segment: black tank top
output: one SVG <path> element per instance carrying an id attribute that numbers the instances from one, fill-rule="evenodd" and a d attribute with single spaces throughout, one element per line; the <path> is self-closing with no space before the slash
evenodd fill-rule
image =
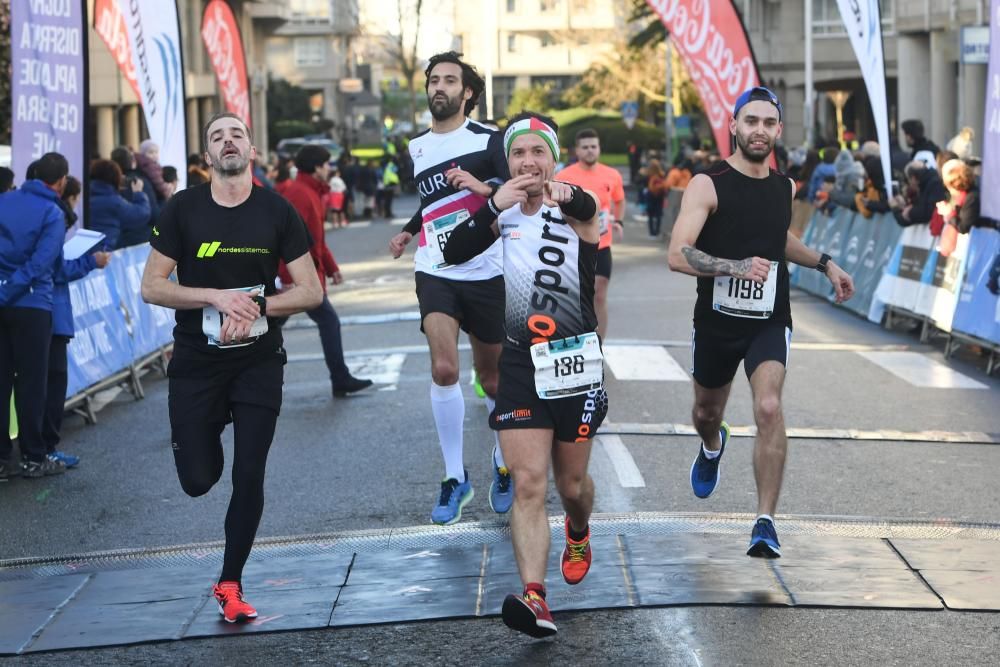
<path id="1" fill-rule="evenodd" d="M 697 277 L 697 299 L 693 321 L 699 330 L 710 331 L 723 335 L 741 336 L 754 333 L 764 326 L 779 324 L 792 328 L 789 300 L 789 276 L 785 260 L 785 247 L 791 220 L 792 185 L 789 178 L 771 170 L 766 178 L 754 178 L 743 174 L 724 161 L 711 166 L 706 173 L 713 181 L 717 198 L 717 208 L 708 218 L 695 244 L 697 249 L 716 257 L 728 259 L 740 259 L 757 256 L 778 262 L 774 309 L 769 319 L 751 319 L 724 314 L 713 309 L 713 292 L 716 278 Z"/>

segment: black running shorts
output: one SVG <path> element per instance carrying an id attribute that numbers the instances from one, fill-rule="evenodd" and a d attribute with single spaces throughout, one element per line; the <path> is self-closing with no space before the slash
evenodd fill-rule
<path id="1" fill-rule="evenodd" d="M 168 410 L 172 428 L 176 429 L 184 425 L 225 424 L 231 421 L 230 405 L 240 403 L 259 406 L 279 412 L 282 404 L 283 369 L 287 357 L 283 347 L 239 364 L 212 363 L 212 368 L 206 370 L 204 362 L 173 357 L 168 367 Z"/>
<path id="2" fill-rule="evenodd" d="M 611 246 L 601 249 L 597 251 L 596 267 L 595 274 L 610 279 L 612 270 L 612 263 Z"/>
<path id="3" fill-rule="evenodd" d="M 504 339 L 505 289 L 503 277 L 499 276 L 485 280 L 471 281 L 452 280 L 419 271 L 415 273 L 416 289 L 421 315 L 421 332 L 423 319 L 432 313 L 442 313 L 458 320 L 462 329 L 484 343 L 491 344 L 501 343 Z"/>
<path id="4" fill-rule="evenodd" d="M 748 380 L 760 364 L 766 361 L 778 361 L 787 368 L 790 347 L 791 329 L 781 325 L 764 326 L 753 335 L 732 337 L 700 331 L 696 328 L 692 331 L 692 375 L 698 384 L 709 389 L 719 388 L 731 383 L 739 365 L 742 360 Z"/>
<path id="5" fill-rule="evenodd" d="M 516 350 L 505 346 L 502 351 L 499 363 L 499 383 L 495 407 L 490 416 L 490 426 L 495 430 L 530 428 L 552 429 L 557 439 L 564 442 L 577 442 L 591 439 L 605 418 L 608 408 L 608 398 L 604 387 L 581 395 L 554 399 L 542 399 L 538 397 L 534 382 L 534 367 L 527 351 Z"/>

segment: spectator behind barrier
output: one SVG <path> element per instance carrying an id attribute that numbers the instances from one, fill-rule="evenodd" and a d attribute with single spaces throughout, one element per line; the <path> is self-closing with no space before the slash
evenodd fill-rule
<path id="1" fill-rule="evenodd" d="M 190 187 L 201 184 L 210 182 L 210 174 L 202 156 L 196 153 L 189 156 L 187 162 L 187 186 Z"/>
<path id="2" fill-rule="evenodd" d="M 34 178 L 26 181 L 21 188 L 0 195 L 0 394 L 3 398 L 4 409 L 0 409 L 0 478 L 6 479 L 16 468 L 24 477 L 35 478 L 64 472 L 65 466 L 47 457 L 42 431 L 50 341 L 52 333 L 53 273 L 61 256 L 65 225 L 65 217 L 58 203 L 68 177 L 68 164 L 65 157 L 57 153 L 46 153 L 30 167 Z M 5 406 L 13 388 L 15 390 L 21 456 L 27 460 L 25 468 L 12 461 L 12 444 L 9 436 L 10 412 Z"/>
<path id="3" fill-rule="evenodd" d="M 838 147 L 832 146 L 828 146 L 820 151 L 820 155 L 821 163 L 817 165 L 810 178 L 807 193 L 807 200 L 813 204 L 816 200 L 816 196 L 820 192 L 822 185 L 829 176 L 835 178 L 836 174 L 834 163 L 840 151 Z"/>
<path id="4" fill-rule="evenodd" d="M 6 167 L 0 167 L 0 195 L 14 189 L 13 180 L 14 182 L 14 172 Z"/>
<path id="5" fill-rule="evenodd" d="M 169 187 L 163 179 L 162 168 L 159 162 L 159 155 L 160 147 L 152 139 L 147 139 L 140 144 L 139 152 L 134 153 L 136 168 L 140 171 L 150 180 L 155 191 L 157 203 L 162 204 L 171 194 Z"/>
<path id="6" fill-rule="evenodd" d="M 850 151 L 842 150 L 835 159 L 834 166 L 836 174 L 834 186 L 829 196 L 829 200 L 833 205 L 855 210 L 855 196 L 864 185 L 865 174 L 863 166 L 855 161 Z"/>
<path id="7" fill-rule="evenodd" d="M 176 168 L 168 165 L 169 166 L 164 166 L 162 171 L 164 180 L 168 187 L 172 196 L 176 191 L 178 183 L 178 173 Z"/>
<path id="8" fill-rule="evenodd" d="M 955 225 L 962 234 L 968 234 L 973 227 L 994 227 L 993 221 L 980 217 L 980 204 L 979 191 L 976 186 L 972 168 L 960 159 L 951 159 L 942 166 L 942 177 L 943 183 L 948 192 L 948 199 L 937 203 L 936 208 L 946 224 Z"/>
<path id="9" fill-rule="evenodd" d="M 121 146 L 112 150 L 110 157 L 119 167 L 123 175 L 123 181 L 120 192 L 127 200 L 131 200 L 131 182 L 137 180 L 143 184 L 143 192 L 146 196 L 150 209 L 150 216 L 149 225 L 154 224 L 158 217 L 160 208 L 152 181 L 142 172 L 136 168 L 136 160 L 132 151 L 128 147 Z"/>
<path id="10" fill-rule="evenodd" d="M 143 191 L 142 183 L 134 180 L 125 194 L 118 194 L 122 179 L 122 174 L 118 164 L 110 160 L 96 160 L 90 167 L 90 192 L 88 228 L 105 234 L 105 248 L 112 250 L 149 241 L 150 229 L 150 214 L 149 203 Z M 131 200 L 126 200 L 124 196 L 129 196 Z"/>
<path id="11" fill-rule="evenodd" d="M 669 190 L 667 186 L 667 177 L 658 160 L 650 160 L 647 168 L 648 178 L 647 187 L 648 193 L 646 201 L 648 233 L 650 238 L 658 238 L 662 222 L 664 198 Z"/>
<path id="12" fill-rule="evenodd" d="M 904 227 L 912 225 L 929 223 L 939 201 L 946 200 L 947 193 L 939 175 L 936 170 L 927 166 L 923 161 L 913 161 L 906 168 L 905 173 L 909 187 L 914 194 L 912 202 L 904 206 L 894 208 L 893 213 L 898 224 Z"/>
<path id="13" fill-rule="evenodd" d="M 673 188 L 681 189 L 685 189 L 693 176 L 691 170 L 691 161 L 687 159 L 683 159 L 678 165 L 672 166 L 666 177 L 666 191 Z"/>
<path id="14" fill-rule="evenodd" d="M 884 181 L 881 159 L 877 154 L 865 158 L 862 164 L 866 174 L 865 184 L 863 190 L 855 195 L 855 209 L 866 218 L 871 218 L 874 214 L 890 212 L 890 207 Z"/>
<path id="15" fill-rule="evenodd" d="M 911 150 L 910 157 L 911 161 L 915 159 L 920 151 L 929 151 L 932 155 L 932 160 L 941 149 L 929 139 L 925 137 L 925 132 L 923 122 L 917 119 L 910 119 L 902 122 L 901 127 L 904 133 L 904 137 Z"/>

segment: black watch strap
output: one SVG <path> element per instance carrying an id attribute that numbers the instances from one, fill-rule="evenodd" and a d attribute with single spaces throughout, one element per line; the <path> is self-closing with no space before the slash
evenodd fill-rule
<path id="1" fill-rule="evenodd" d="M 830 254 L 823 253 L 820 258 L 815 268 L 818 271 L 825 274 L 828 268 L 828 263 L 831 258 Z"/>

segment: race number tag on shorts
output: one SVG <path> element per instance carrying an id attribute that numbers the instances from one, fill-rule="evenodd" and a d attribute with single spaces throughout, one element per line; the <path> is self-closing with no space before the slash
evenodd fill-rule
<path id="1" fill-rule="evenodd" d="M 597 333 L 591 333 L 532 345 L 530 351 L 535 370 L 535 382 L 537 395 L 543 399 L 552 399 L 583 394 L 601 387 L 603 382 L 603 357 Z"/>
<path id="2" fill-rule="evenodd" d="M 449 237 L 454 228 L 470 217 L 467 210 L 461 209 L 451 213 L 423 223 L 423 229 L 426 241 L 426 247 L 432 268 L 436 270 L 450 266 L 443 258 L 443 251 Z"/>
<path id="3" fill-rule="evenodd" d="M 259 317 L 252 323 L 248 339 L 233 343 L 220 340 L 220 332 L 224 317 L 223 313 L 211 306 L 203 307 L 203 332 L 206 336 L 209 345 L 229 349 L 247 346 L 251 344 L 268 331 L 268 322 L 266 317 Z M 252 287 L 236 288 L 236 291 L 241 291 L 256 295 L 264 295 L 264 285 L 258 285 Z"/>
<path id="4" fill-rule="evenodd" d="M 762 285 L 750 280 L 740 279 L 730 276 L 715 277 L 713 297 L 713 309 L 724 314 L 737 317 L 757 319 L 768 319 L 773 312 L 776 292 L 778 262 L 772 262 L 766 281 Z"/>

